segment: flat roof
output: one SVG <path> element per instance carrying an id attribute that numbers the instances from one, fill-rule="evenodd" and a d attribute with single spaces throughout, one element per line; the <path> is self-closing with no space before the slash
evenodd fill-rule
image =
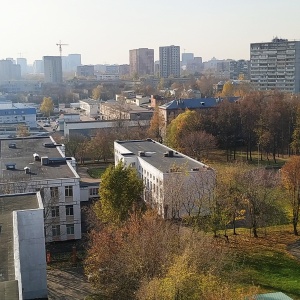
<path id="1" fill-rule="evenodd" d="M 118 110 L 119 110 L 131 113 L 137 112 L 138 113 L 145 112 L 149 112 L 153 113 L 153 109 L 149 108 L 142 107 L 132 103 L 128 103 L 124 104 L 124 105 L 117 101 L 113 101 L 115 102 L 101 102 L 101 105 L 117 109 Z"/>
<path id="2" fill-rule="evenodd" d="M 125 156 L 133 154 L 138 156 L 140 151 L 144 151 L 146 156 L 141 156 L 140 158 L 147 162 L 162 172 L 165 173 L 169 172 L 171 168 L 177 167 L 181 167 L 185 170 L 189 171 L 196 168 L 208 168 L 208 166 L 189 157 L 153 140 L 147 139 L 148 140 L 125 141 L 116 141 L 117 143 L 126 148 L 129 152 L 120 153 Z M 173 151 L 173 157 L 165 157 L 164 154 L 169 151 Z"/>
<path id="3" fill-rule="evenodd" d="M 22 194 L 0 195 L 0 282 L 15 280 L 14 261 L 13 238 L 13 216 L 12 212 L 17 210 L 21 210 L 34 209 L 39 208 L 37 196 L 35 193 L 30 193 L 28 194 Z"/>
<path id="4" fill-rule="evenodd" d="M 34 138 L 28 138 L 4 139 L 0 140 L 0 183 L 23 181 L 21 182 L 29 182 L 43 180 L 47 179 L 70 178 L 76 177 L 66 162 L 57 163 L 50 165 L 41 165 L 41 161 L 34 161 L 33 153 L 37 153 L 40 158 L 46 156 L 49 158 L 63 158 L 56 148 L 45 148 L 44 143 L 50 144 L 54 142 L 48 137 L 44 137 L 40 138 L 36 137 Z M 6 164 L 15 164 L 15 170 L 6 170 Z M 30 167 L 30 174 L 25 174 L 24 167 Z M 9 144 L 15 144 L 15 148 L 10 148 Z"/>

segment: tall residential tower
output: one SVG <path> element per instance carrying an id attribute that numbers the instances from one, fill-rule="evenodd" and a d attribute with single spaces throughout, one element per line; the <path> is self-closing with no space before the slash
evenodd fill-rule
<path id="1" fill-rule="evenodd" d="M 167 78 L 170 76 L 176 77 L 180 77 L 180 47 L 178 46 L 170 45 L 172 46 L 159 47 L 159 63 L 160 61 L 159 73 L 161 78 Z"/>
<path id="2" fill-rule="evenodd" d="M 57 84 L 62 83 L 62 58 L 59 56 L 45 56 L 43 57 L 44 63 L 44 78 L 45 83 L 52 83 Z"/>
<path id="3" fill-rule="evenodd" d="M 287 92 L 296 93 L 300 93 L 300 41 L 289 41 L 286 39 L 273 38 L 272 42 L 262 43 L 251 43 L 250 48 L 251 78 L 251 82 L 253 82 L 259 90 L 269 90 L 276 89 Z"/>
<path id="4" fill-rule="evenodd" d="M 130 75 L 132 76 L 136 74 L 139 75 L 153 75 L 154 73 L 154 49 L 142 48 L 138 49 L 134 49 L 129 51 L 130 69 Z"/>

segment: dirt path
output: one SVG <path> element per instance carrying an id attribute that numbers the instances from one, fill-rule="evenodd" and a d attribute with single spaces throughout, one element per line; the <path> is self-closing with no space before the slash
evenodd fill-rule
<path id="1" fill-rule="evenodd" d="M 287 246 L 287 251 L 288 249 L 289 253 L 296 257 L 296 258 L 300 260 L 300 240 L 297 241 Z"/>
<path id="2" fill-rule="evenodd" d="M 56 269 L 47 269 L 48 293 L 48 300 L 77 300 L 83 299 L 87 296 L 93 294 L 93 290 L 91 286 L 87 281 L 83 274 L 81 269 L 75 268 L 62 270 Z"/>

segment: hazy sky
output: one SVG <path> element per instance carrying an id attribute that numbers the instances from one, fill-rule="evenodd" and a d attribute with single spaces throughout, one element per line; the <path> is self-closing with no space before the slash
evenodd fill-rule
<path id="1" fill-rule="evenodd" d="M 82 64 L 111 63 L 129 63 L 129 50 L 143 47 L 155 49 L 155 59 L 158 59 L 158 46 L 179 45 L 182 52 L 192 52 L 197 56 L 202 56 L 204 61 L 215 57 L 219 59 L 231 58 L 236 59 L 249 59 L 249 47 L 251 42 L 269 41 L 275 36 L 284 38 L 300 40 L 300 0 L 165 0 L 32 0 L 1 0 L 0 5 L 1 10 L 0 25 L 1 30 L 0 59 L 11 57 L 15 58 L 20 57 L 20 53 L 31 63 L 45 55 L 60 55 L 56 44 L 60 41 L 70 45 L 63 47 L 63 55 L 74 53 L 82 53 Z"/>

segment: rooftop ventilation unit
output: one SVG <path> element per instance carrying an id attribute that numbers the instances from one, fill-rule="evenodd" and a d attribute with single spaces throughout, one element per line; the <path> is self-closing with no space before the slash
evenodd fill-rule
<path id="1" fill-rule="evenodd" d="M 49 163 L 49 158 L 47 157 L 41 157 L 41 165 L 48 165 Z"/>
<path id="2" fill-rule="evenodd" d="M 36 153 L 33 154 L 34 160 L 35 161 L 40 161 L 40 156 Z"/>
<path id="3" fill-rule="evenodd" d="M 205 106 L 205 102 L 201 102 L 199 103 L 203 106 Z"/>
<path id="4" fill-rule="evenodd" d="M 12 149 L 16 149 L 17 148 L 16 143 L 11 143 L 7 146 Z"/>
<path id="5" fill-rule="evenodd" d="M 168 152 L 168 156 L 171 157 L 175 156 L 174 155 L 174 154 L 173 150 L 169 150 Z"/>
<path id="6" fill-rule="evenodd" d="M 30 174 L 31 172 L 30 168 L 26 166 L 27 167 L 24 167 L 25 174 Z"/>
<path id="7" fill-rule="evenodd" d="M 58 146 L 63 146 L 61 144 L 51 143 L 44 143 L 43 146 L 47 148 L 56 148 Z"/>
<path id="8" fill-rule="evenodd" d="M 192 168 L 191 171 L 199 171 L 199 168 Z"/>
<path id="9" fill-rule="evenodd" d="M 6 163 L 5 166 L 6 166 L 6 170 L 15 170 L 16 168 L 16 163 Z"/>
<path id="10" fill-rule="evenodd" d="M 164 157 L 169 157 L 169 153 L 167 152 L 165 152 L 164 155 Z"/>
<path id="11" fill-rule="evenodd" d="M 145 151 L 138 151 L 138 156 L 143 157 L 145 157 L 146 156 Z"/>

